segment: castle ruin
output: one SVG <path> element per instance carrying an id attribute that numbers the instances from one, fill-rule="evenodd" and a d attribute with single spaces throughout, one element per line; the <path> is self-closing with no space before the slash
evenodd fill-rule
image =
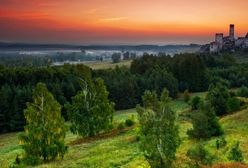
<path id="1" fill-rule="evenodd" d="M 235 51 L 235 49 L 244 48 L 248 48 L 248 32 L 247 35 L 244 37 L 237 37 L 239 38 L 235 39 L 235 28 L 234 24 L 230 24 L 229 29 L 229 36 L 225 36 L 225 38 L 223 33 L 216 33 L 215 36 L 215 41 L 211 42 L 210 44 L 204 45 L 201 49 L 202 52 L 206 52 L 215 53 L 219 52 L 223 50 Z"/>

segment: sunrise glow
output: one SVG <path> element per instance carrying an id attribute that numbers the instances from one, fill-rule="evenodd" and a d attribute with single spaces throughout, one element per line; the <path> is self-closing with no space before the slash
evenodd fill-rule
<path id="1" fill-rule="evenodd" d="M 222 32 L 227 33 L 229 24 L 233 23 L 236 27 L 237 36 L 243 36 L 248 30 L 248 13 L 247 8 L 248 4 L 248 0 L 210 0 L 206 1 L 192 0 L 158 0 L 154 1 L 146 0 L 73 0 L 24 0 L 0 0 L 0 41 L 32 42 L 41 43 L 60 43 L 83 44 L 149 44 L 153 43 L 158 44 L 165 44 L 178 43 L 182 44 L 191 43 L 204 43 L 213 39 L 214 32 Z"/>

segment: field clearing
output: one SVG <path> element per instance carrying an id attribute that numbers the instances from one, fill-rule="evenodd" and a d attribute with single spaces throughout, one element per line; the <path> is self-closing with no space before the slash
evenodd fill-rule
<path id="1" fill-rule="evenodd" d="M 106 61 L 101 62 L 99 61 L 89 62 L 83 63 L 86 65 L 95 70 L 104 69 L 115 68 L 117 66 L 123 66 L 130 67 L 132 60 L 122 60 L 121 62 L 117 63 L 112 63 L 112 61 Z"/>
<path id="2" fill-rule="evenodd" d="M 80 167 L 91 168 L 114 168 L 121 167 L 125 168 L 148 167 L 148 165 L 139 149 L 139 145 L 136 138 L 137 130 L 137 123 L 136 125 L 116 134 L 98 139 L 98 138 L 85 142 L 72 144 L 77 141 L 83 138 L 68 132 L 66 136 L 66 143 L 69 147 L 68 153 L 65 155 L 64 159 L 58 159 L 54 161 L 35 166 L 41 168 L 69 167 L 74 168 Z M 216 140 L 219 138 L 213 138 L 205 142 L 205 144 L 212 154 L 216 156 L 215 163 L 219 163 L 228 162 L 226 152 L 235 141 L 239 140 L 246 164 L 248 161 L 248 108 L 235 113 L 224 117 L 220 119 L 222 125 L 225 132 L 225 137 L 227 141 L 227 146 L 219 150 L 216 149 Z M 187 120 L 180 118 L 181 114 L 190 109 L 189 105 L 180 99 L 177 99 L 171 103 L 173 109 L 179 114 L 180 136 L 182 140 L 182 143 L 178 150 L 176 163 L 177 167 L 184 167 L 186 162 L 189 161 L 186 155 L 188 149 L 198 141 L 189 139 L 186 133 L 188 129 L 192 127 L 191 123 Z M 23 154 L 23 151 L 18 143 L 18 133 L 10 133 L 6 134 L 0 135 L 0 167 L 7 167 L 14 162 L 17 155 Z M 133 117 L 137 120 L 137 114 L 134 109 L 117 111 L 114 117 L 114 125 L 116 126 L 118 123 L 123 122 L 128 118 Z"/>

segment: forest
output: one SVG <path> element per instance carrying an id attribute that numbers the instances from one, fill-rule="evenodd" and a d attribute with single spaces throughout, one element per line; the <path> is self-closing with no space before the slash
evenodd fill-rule
<path id="1" fill-rule="evenodd" d="M 228 88 L 237 88 L 243 86 L 248 86 L 248 63 L 240 64 L 236 63 L 234 58 L 227 54 L 212 56 L 214 55 L 180 54 L 173 57 L 162 53 L 157 56 L 151 55 L 145 53 L 143 57 L 135 59 L 131 64 L 131 68 L 123 67 L 117 67 L 113 69 L 109 69 L 93 70 L 84 65 L 67 65 L 55 67 L 51 66 L 43 67 L 23 67 L 9 68 L 4 66 L 0 66 L 0 110 L 1 132 L 6 132 L 19 130 L 23 129 L 24 122 L 23 111 L 26 106 L 26 102 L 30 101 L 32 97 L 32 91 L 37 83 L 42 82 L 46 84 L 49 90 L 63 107 L 62 112 L 64 119 L 68 118 L 64 106 L 71 102 L 71 98 L 80 90 L 80 77 L 89 81 L 99 78 L 103 79 L 109 93 L 109 97 L 110 101 L 115 102 L 115 110 L 134 108 L 137 104 L 141 104 L 142 100 L 141 97 L 146 90 L 155 90 L 157 94 L 161 94 L 164 87 L 167 88 L 172 98 L 176 98 L 179 92 L 183 92 L 187 90 L 190 92 L 198 92 L 207 91 L 210 84 L 220 82 L 225 83 Z"/>
<path id="2" fill-rule="evenodd" d="M 24 158 L 24 165 L 29 164 L 33 165 L 40 164 L 41 160 L 48 161 L 53 160 L 59 156 L 65 157 L 68 146 L 64 142 L 68 130 L 66 125 L 69 123 L 71 133 L 84 137 L 95 137 L 111 130 L 123 130 L 126 126 L 131 127 L 139 121 L 139 132 L 136 138 L 140 145 L 140 150 L 144 152 L 143 156 L 151 167 L 173 167 L 176 152 L 182 141 L 179 135 L 180 133 L 176 113 L 171 104 L 181 98 L 185 102 L 184 106 L 189 106 L 190 110 L 178 117 L 186 117 L 192 124 L 192 128 L 188 129 L 186 134 L 190 138 L 199 140 L 214 137 L 222 137 L 225 133 L 218 118 L 237 111 L 248 108 L 245 98 L 248 98 L 248 63 L 237 62 L 235 57 L 231 53 L 211 54 L 185 53 L 172 56 L 161 53 L 155 55 L 144 53 L 143 57 L 135 58 L 132 62 L 130 68 L 125 66 L 106 69 L 94 70 L 83 64 L 74 65 L 66 64 L 62 66 L 24 66 L 12 68 L 4 65 L 0 65 L 0 117 L 1 133 L 24 131 L 20 136 L 23 148 L 26 154 Z M 189 167 L 213 164 L 214 160 L 202 143 L 187 151 L 187 157 L 196 162 Z M 129 109 L 136 108 L 136 120 L 132 117 L 117 125 L 113 123 L 115 111 Z M 238 162 L 244 161 L 238 142 L 232 146 L 233 150 L 228 158 Z M 225 139 L 217 139 L 216 144 L 218 149 L 224 146 Z M 190 95 L 198 92 L 206 92 L 205 98 Z M 36 138 L 42 135 L 50 139 L 47 145 L 47 139 L 40 141 Z M 17 156 L 14 165 L 18 165 L 22 160 Z M 33 150 L 42 145 L 42 149 Z M 46 126 L 46 132 L 41 130 Z M 172 142 L 166 142 L 169 137 Z M 203 152 L 205 156 L 199 156 Z M 156 148 L 157 144 L 161 147 Z M 37 127 L 38 123 L 42 125 Z"/>

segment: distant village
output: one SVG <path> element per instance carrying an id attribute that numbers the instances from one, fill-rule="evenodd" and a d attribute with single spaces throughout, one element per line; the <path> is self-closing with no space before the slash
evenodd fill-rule
<path id="1" fill-rule="evenodd" d="M 224 34 L 222 33 L 216 33 L 215 37 L 215 41 L 214 41 L 209 44 L 207 44 L 201 47 L 200 51 L 203 52 L 217 53 L 221 51 L 233 51 L 238 50 L 244 48 L 248 48 L 248 32 L 245 37 L 241 37 L 235 38 L 235 26 L 234 24 L 230 24 L 229 29 L 229 36 L 224 36 Z"/>

